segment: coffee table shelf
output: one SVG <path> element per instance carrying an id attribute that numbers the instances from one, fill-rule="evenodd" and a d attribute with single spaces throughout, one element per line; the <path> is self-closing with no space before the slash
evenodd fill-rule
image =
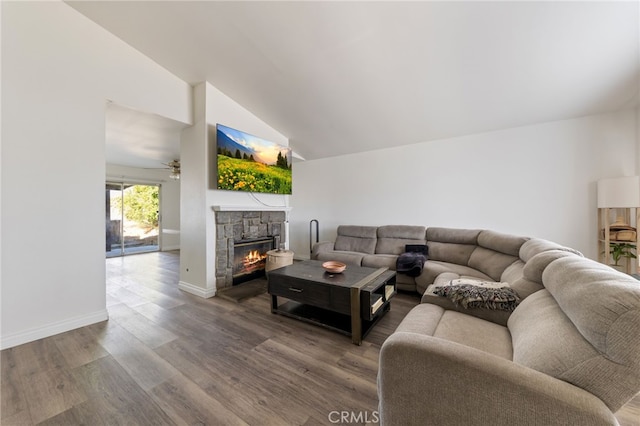
<path id="1" fill-rule="evenodd" d="M 351 320 L 349 315 L 342 314 L 318 307 L 293 301 L 287 301 L 278 305 L 277 313 L 293 318 L 318 325 L 346 335 L 351 335 Z"/>

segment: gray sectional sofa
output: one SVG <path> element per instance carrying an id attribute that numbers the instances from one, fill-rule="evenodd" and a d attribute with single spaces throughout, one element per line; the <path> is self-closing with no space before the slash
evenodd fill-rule
<path id="1" fill-rule="evenodd" d="M 395 270 L 397 257 L 404 252 L 406 244 L 425 244 L 429 247 L 428 259 L 420 275 L 416 278 L 399 273 L 396 278 L 398 290 L 417 291 L 422 297 L 424 302 L 438 304 L 447 309 L 463 310 L 447 299 L 425 293 L 427 286 L 458 278 L 473 278 L 492 281 L 507 281 L 522 298 L 542 288 L 542 284 L 525 278 L 523 274 L 524 264 L 535 255 L 542 252 L 552 250 L 560 256 L 568 253 L 581 254 L 574 250 L 546 240 L 509 235 L 490 230 L 478 230 L 414 226 L 405 225 L 371 226 L 342 225 L 338 227 L 335 242 L 318 242 L 312 248 L 311 258 L 318 260 L 335 260 L 350 264 L 371 267 L 388 267 Z M 506 324 L 509 312 L 473 309 L 464 309 L 464 313 Z"/>
<path id="2" fill-rule="evenodd" d="M 493 231 L 405 226 L 366 227 L 340 226 L 336 243 L 319 243 L 313 248 L 312 257 L 368 266 L 395 266 L 395 258 L 404 248 L 404 244 L 424 242 L 429 248 L 429 257 L 421 274 L 415 278 L 398 276 L 399 288 L 421 293 L 421 303 L 410 311 L 393 334 L 382 344 L 378 376 L 379 414 L 382 425 L 468 425 L 472 424 L 515 425 L 617 424 L 613 413 L 640 391 L 640 281 L 582 256 L 579 252 L 545 240 L 507 235 Z M 522 300 L 513 312 L 482 308 L 466 309 L 445 298 L 426 291 L 430 285 L 443 285 L 459 278 L 469 278 L 484 281 L 507 282 Z"/>

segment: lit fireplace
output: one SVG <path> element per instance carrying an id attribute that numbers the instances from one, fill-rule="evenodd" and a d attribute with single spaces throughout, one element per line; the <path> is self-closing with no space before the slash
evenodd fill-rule
<path id="1" fill-rule="evenodd" d="M 261 238 L 248 240 L 234 241 L 233 280 L 233 286 L 241 283 L 264 275 L 266 266 L 267 252 L 274 248 L 274 237 Z"/>
<path id="2" fill-rule="evenodd" d="M 257 250 L 253 250 L 247 254 L 242 260 L 243 264 L 243 269 L 246 271 L 253 271 L 260 268 L 265 266 L 267 256 L 266 253 L 261 253 Z"/>
<path id="3" fill-rule="evenodd" d="M 277 248 L 280 241 L 286 241 L 285 229 L 286 211 L 228 210 L 214 210 L 216 225 L 215 281 L 216 289 L 220 290 L 228 288 L 240 283 L 239 277 L 247 278 L 240 273 L 244 265 L 243 259 L 252 249 L 263 253 L 273 248 Z M 241 257 L 237 257 L 234 248 L 235 244 L 266 239 L 268 249 L 261 249 L 256 246 L 245 252 L 244 246 L 237 249 Z"/>

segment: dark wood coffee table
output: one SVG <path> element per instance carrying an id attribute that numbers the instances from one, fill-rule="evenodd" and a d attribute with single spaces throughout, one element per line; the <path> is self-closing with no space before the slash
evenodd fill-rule
<path id="1" fill-rule="evenodd" d="M 270 271 L 268 275 L 268 292 L 272 298 L 271 312 L 316 324 L 351 336 L 354 344 L 360 345 L 363 339 L 373 326 L 390 308 L 390 299 L 396 294 L 395 272 L 386 268 L 373 268 L 348 265 L 344 273 L 334 274 L 326 272 L 322 267 L 322 261 L 309 260 L 300 262 Z M 278 297 L 289 299 L 284 303 L 278 305 Z"/>

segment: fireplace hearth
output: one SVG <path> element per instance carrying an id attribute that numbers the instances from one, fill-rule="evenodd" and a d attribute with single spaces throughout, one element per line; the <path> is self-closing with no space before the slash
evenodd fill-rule
<path id="1" fill-rule="evenodd" d="M 234 251 L 232 285 L 237 285 L 242 283 L 265 275 L 267 252 L 274 248 L 274 237 L 265 237 L 267 238 L 247 239 L 238 241 L 234 241 Z"/>

